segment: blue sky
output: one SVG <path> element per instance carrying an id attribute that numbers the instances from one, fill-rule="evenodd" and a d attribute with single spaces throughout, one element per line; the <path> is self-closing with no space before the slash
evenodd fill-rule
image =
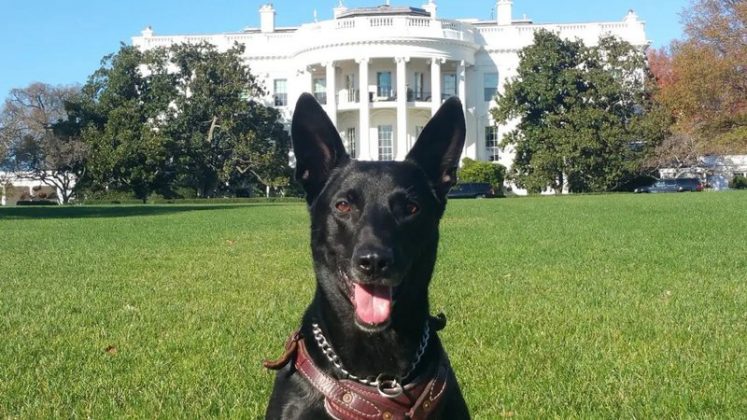
<path id="1" fill-rule="evenodd" d="M 12 87 L 24 87 L 35 81 L 56 84 L 82 83 L 97 68 L 102 57 L 117 50 L 121 41 L 127 43 L 147 25 L 152 25 L 157 34 L 209 33 L 238 31 L 247 26 L 259 26 L 258 9 L 267 1 L 259 0 L 113 0 L 0 0 L 0 58 L 0 102 Z M 655 47 L 667 45 L 670 40 L 681 37 L 680 13 L 690 0 L 514 0 L 514 17 L 519 18 L 525 14 L 538 23 L 556 23 L 621 20 L 629 9 L 634 9 L 647 24 L 647 35 Z M 338 0 L 297 1 L 274 0 L 278 26 L 291 26 L 312 20 L 316 8 L 319 19 L 329 19 Z M 495 0 L 436 0 L 440 17 L 489 19 Z M 345 5 L 350 7 L 383 5 L 384 0 L 346 0 Z M 392 4 L 418 6 L 425 1 L 392 0 Z"/>

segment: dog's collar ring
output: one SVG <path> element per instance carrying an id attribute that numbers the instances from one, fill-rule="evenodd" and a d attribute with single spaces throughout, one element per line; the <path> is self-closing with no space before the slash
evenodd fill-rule
<path id="1" fill-rule="evenodd" d="M 389 375 L 380 374 L 376 379 L 376 385 L 378 393 L 382 396 L 391 399 L 396 398 L 403 394 L 404 390 L 402 385 L 397 378 Z"/>

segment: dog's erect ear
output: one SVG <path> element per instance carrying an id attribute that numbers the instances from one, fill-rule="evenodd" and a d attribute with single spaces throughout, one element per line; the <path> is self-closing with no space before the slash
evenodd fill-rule
<path id="1" fill-rule="evenodd" d="M 464 114 L 461 102 L 458 98 L 452 97 L 445 102 L 425 127 L 406 158 L 416 163 L 422 168 L 432 181 L 437 193 L 443 198 L 456 181 L 456 173 L 465 140 L 466 131 Z"/>
<path id="2" fill-rule="evenodd" d="M 292 139 L 294 152 L 296 159 L 296 178 L 302 185 L 307 195 L 307 200 L 310 205 L 322 189 L 333 169 L 345 163 L 349 160 L 338 132 L 323 109 L 312 95 L 305 93 L 297 101 L 292 121 Z"/>

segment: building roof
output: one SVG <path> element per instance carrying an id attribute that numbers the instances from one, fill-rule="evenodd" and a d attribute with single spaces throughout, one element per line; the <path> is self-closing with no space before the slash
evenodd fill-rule
<path id="1" fill-rule="evenodd" d="M 359 16 L 379 16 L 402 15 L 413 16 L 430 17 L 430 13 L 421 8 L 401 6 L 381 5 L 376 7 L 362 7 L 349 9 L 346 11 L 340 14 L 338 18 L 347 18 Z"/>

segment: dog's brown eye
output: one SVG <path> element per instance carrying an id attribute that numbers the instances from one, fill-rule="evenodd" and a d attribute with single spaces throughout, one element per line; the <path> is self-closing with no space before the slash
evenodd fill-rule
<path id="1" fill-rule="evenodd" d="M 338 211 L 342 213 L 349 213 L 352 209 L 352 207 L 350 203 L 344 200 L 342 200 L 338 202 L 335 206 Z"/>
<path id="2" fill-rule="evenodd" d="M 419 206 L 415 203 L 411 202 L 407 204 L 406 208 L 409 215 L 413 215 L 417 214 L 420 210 Z"/>

